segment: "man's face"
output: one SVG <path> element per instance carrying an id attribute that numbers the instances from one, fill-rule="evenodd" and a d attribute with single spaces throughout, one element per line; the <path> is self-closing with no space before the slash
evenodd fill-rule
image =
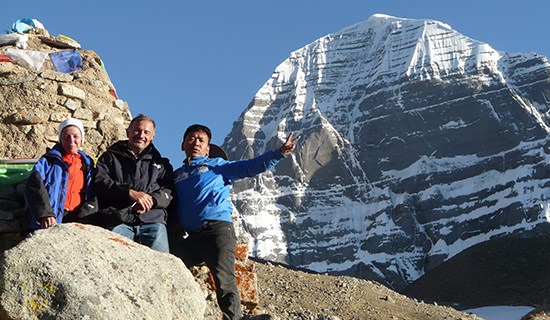
<path id="1" fill-rule="evenodd" d="M 205 132 L 201 131 L 196 131 L 188 134 L 182 144 L 182 147 L 187 157 L 191 157 L 206 156 L 209 152 L 209 140 L 208 136 Z"/>
<path id="2" fill-rule="evenodd" d="M 65 151 L 73 154 L 77 153 L 80 147 L 82 140 L 80 129 L 75 126 L 67 126 L 62 130 L 61 137 L 61 143 Z"/>
<path id="3" fill-rule="evenodd" d="M 154 139 L 155 133 L 154 127 L 152 121 L 143 120 L 134 122 L 127 130 L 127 134 L 129 147 L 136 155 L 142 152 L 146 148 L 147 148 Z"/>

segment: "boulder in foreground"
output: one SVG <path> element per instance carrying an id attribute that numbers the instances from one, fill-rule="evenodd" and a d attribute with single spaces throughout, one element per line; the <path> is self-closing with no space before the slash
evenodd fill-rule
<path id="1" fill-rule="evenodd" d="M 181 260 L 169 254 L 157 252 L 104 229 L 95 226 L 69 223 L 38 231 L 15 247 L 5 252 L 0 262 L 0 319 L 176 319 L 203 319 L 205 307 L 205 296 L 191 274 Z"/>

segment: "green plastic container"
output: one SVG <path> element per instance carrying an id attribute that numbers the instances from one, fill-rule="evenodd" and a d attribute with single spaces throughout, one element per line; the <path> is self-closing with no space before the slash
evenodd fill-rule
<path id="1" fill-rule="evenodd" d="M 38 159 L 18 159 L 12 160 L 0 159 L 0 186 L 14 185 L 24 181 L 28 178 L 30 172 Z"/>

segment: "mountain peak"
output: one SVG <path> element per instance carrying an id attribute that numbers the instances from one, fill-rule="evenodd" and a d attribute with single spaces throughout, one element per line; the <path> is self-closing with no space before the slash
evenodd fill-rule
<path id="1" fill-rule="evenodd" d="M 550 117 L 548 95 L 550 88 L 548 59 L 535 54 L 497 52 L 489 45 L 461 34 L 444 23 L 427 19 L 405 19 L 375 14 L 367 20 L 323 37 L 290 54 L 258 92 L 223 144 L 232 159 L 249 158 L 279 145 L 289 131 L 299 132 L 302 137 L 296 152 L 272 173 L 234 184 L 234 202 L 254 240 L 251 246 L 258 257 L 274 259 L 305 268 L 378 280 L 394 288 L 402 288 L 425 272 L 468 247 L 490 238 L 512 234 L 526 237 L 550 233 L 547 215 L 548 199 L 545 192 L 548 179 Z"/>
<path id="2" fill-rule="evenodd" d="M 446 75 L 469 73 L 477 73 L 486 66 L 495 71 L 500 54 L 489 45 L 472 39 L 459 33 L 446 24 L 438 21 L 427 19 L 408 19 L 376 14 L 363 23 L 367 27 L 365 32 L 375 34 L 372 38 L 376 40 L 379 45 L 371 49 L 372 60 L 380 62 L 372 66 L 380 75 L 387 74 L 390 70 L 396 75 L 425 79 L 439 78 Z M 354 32 L 353 29 L 342 30 L 342 32 Z"/>

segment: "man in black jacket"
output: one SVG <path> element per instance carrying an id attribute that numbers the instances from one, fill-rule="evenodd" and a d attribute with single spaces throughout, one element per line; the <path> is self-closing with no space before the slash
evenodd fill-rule
<path id="1" fill-rule="evenodd" d="M 156 250 L 163 252 L 169 252 L 169 248 L 166 227 L 167 209 L 172 199 L 173 180 L 172 175 L 173 169 L 168 159 L 162 157 L 152 143 L 155 135 L 155 124 L 152 119 L 144 115 L 140 114 L 131 121 L 127 131 L 128 140 L 118 141 L 108 148 L 98 159 L 95 181 L 95 188 L 99 204 L 99 211 L 103 226 L 117 233 Z"/>

